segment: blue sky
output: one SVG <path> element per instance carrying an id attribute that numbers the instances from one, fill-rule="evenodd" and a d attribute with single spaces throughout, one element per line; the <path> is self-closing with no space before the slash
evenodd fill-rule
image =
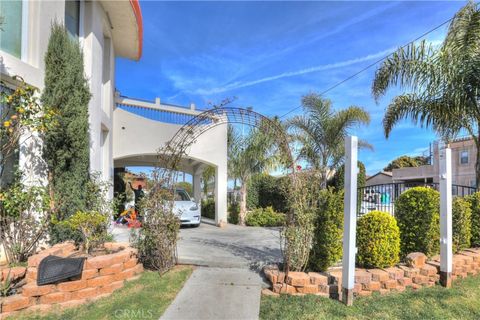
<path id="1" fill-rule="evenodd" d="M 281 115 L 298 106 L 302 95 L 312 92 L 320 92 L 340 81 L 450 18 L 465 2 L 408 1 L 400 2 L 358 1 L 322 2 L 174 2 L 141 1 L 144 25 L 143 57 L 137 62 L 121 59 L 117 60 L 116 87 L 123 95 L 153 100 L 156 96 L 169 103 L 187 105 L 193 102 L 201 108 L 229 97 L 236 97 L 234 106 L 252 107 L 256 111 L 269 116 Z M 425 150 L 436 137 L 430 130 L 419 128 L 409 121 L 398 124 L 387 141 L 384 137 L 381 122 L 385 108 L 397 91 L 393 90 L 376 105 L 370 90 L 375 68 L 374 67 L 324 95 L 332 100 L 335 110 L 354 105 L 364 107 L 371 115 L 372 121 L 369 127 L 358 128 L 351 132 L 373 144 L 375 151 L 361 151 L 359 157 L 365 164 L 369 175 L 379 171 L 390 161 L 403 154 L 418 154 Z M 428 35 L 425 39 L 435 42 L 442 40 L 446 31 L 445 27 Z M 292 114 L 300 113 L 301 109 Z"/>

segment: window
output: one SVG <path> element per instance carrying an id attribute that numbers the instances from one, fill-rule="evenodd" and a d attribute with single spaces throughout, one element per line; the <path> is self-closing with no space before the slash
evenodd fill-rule
<path id="1" fill-rule="evenodd" d="M 0 1 L 0 8 L 2 23 L 0 33 L 0 49 L 18 58 L 21 58 L 22 50 L 22 15 L 23 5 L 22 0 L 12 0 L 10 1 Z"/>
<path id="2" fill-rule="evenodd" d="M 468 151 L 465 150 L 460 152 L 460 164 L 468 164 L 469 160 L 469 158 Z"/>
<path id="3" fill-rule="evenodd" d="M 78 0 L 67 0 L 65 3 L 65 26 L 70 36 L 78 40 L 79 34 L 80 11 L 80 1 Z"/>

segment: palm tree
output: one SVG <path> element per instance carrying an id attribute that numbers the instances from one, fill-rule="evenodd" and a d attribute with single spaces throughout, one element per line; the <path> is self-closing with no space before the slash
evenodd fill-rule
<path id="1" fill-rule="evenodd" d="M 338 111 L 333 111 L 331 101 L 323 98 L 319 94 L 312 93 L 302 97 L 302 106 L 304 110 L 304 114 L 293 117 L 286 122 L 286 126 L 290 129 L 293 139 L 299 143 L 300 147 L 299 154 L 299 159 L 306 160 L 313 170 L 319 174 L 321 189 L 326 188 L 329 176 L 342 162 L 344 155 L 344 140 L 350 128 L 363 124 L 368 125 L 370 121 L 369 113 L 357 106 L 351 106 L 346 109 Z M 359 146 L 366 147 L 372 148 L 366 142 L 360 141 Z"/>
<path id="2" fill-rule="evenodd" d="M 477 151 L 476 174 L 476 185 L 480 188 L 480 12 L 479 5 L 471 1 L 457 12 L 450 23 L 447 35 L 440 47 L 436 47 L 424 41 L 407 46 L 399 49 L 385 60 L 376 72 L 372 87 L 372 93 L 378 103 L 380 97 L 384 95 L 391 86 L 397 86 L 408 92 L 401 94 L 392 100 L 386 110 L 383 121 L 384 133 L 387 138 L 396 124 L 403 119 L 409 118 L 423 126 L 431 127 L 447 142 L 463 130 L 469 133 L 474 139 Z"/>
<path id="3" fill-rule="evenodd" d="M 245 225 L 245 220 L 247 209 L 246 205 L 247 195 L 247 187 L 249 182 L 254 174 L 265 172 L 273 168 L 278 161 L 275 139 L 272 134 L 269 134 L 269 130 L 262 130 L 262 126 L 252 129 L 246 137 L 239 135 L 231 125 L 228 131 L 228 165 L 229 177 L 240 182 L 240 202 L 239 225 Z"/>
<path id="4" fill-rule="evenodd" d="M 215 167 L 211 166 L 207 166 L 203 171 L 202 175 L 203 185 L 203 189 L 204 197 L 207 198 L 208 196 L 208 192 L 209 184 L 211 183 L 215 176 Z"/>

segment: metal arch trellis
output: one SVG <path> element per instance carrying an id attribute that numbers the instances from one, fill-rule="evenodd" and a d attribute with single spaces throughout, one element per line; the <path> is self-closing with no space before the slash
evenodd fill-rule
<path id="1" fill-rule="evenodd" d="M 295 173 L 295 167 L 292 153 L 291 152 L 288 137 L 279 123 L 252 110 L 236 107 L 216 107 L 203 112 L 192 118 L 180 128 L 168 143 L 158 150 L 159 166 L 163 167 L 163 181 L 170 185 L 174 184 L 175 172 L 182 158 L 187 155 L 187 149 L 196 142 L 199 136 L 211 129 L 217 126 L 225 124 L 245 124 L 259 129 L 268 134 L 275 134 L 278 138 L 278 145 L 282 152 L 286 157 L 287 168 L 293 173 Z"/>

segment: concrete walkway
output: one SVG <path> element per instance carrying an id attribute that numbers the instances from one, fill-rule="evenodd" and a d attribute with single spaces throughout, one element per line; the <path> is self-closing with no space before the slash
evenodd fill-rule
<path id="1" fill-rule="evenodd" d="M 168 320 L 206 319 L 213 320 L 258 319 L 259 313 L 261 289 L 262 282 L 258 274 L 245 269 L 231 268 L 214 268 L 198 267 L 193 273 L 175 299 L 165 312 L 161 319 Z"/>

